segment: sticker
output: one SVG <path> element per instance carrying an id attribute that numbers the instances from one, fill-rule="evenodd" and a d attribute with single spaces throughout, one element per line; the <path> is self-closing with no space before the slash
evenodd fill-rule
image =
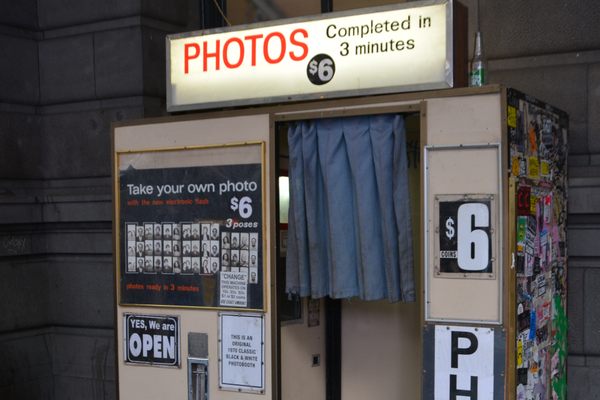
<path id="1" fill-rule="evenodd" d="M 520 166 L 519 175 L 521 176 L 525 176 L 527 171 L 527 166 L 526 159 L 524 158 L 520 158 Z"/>
<path id="2" fill-rule="evenodd" d="M 548 224 L 551 222 L 552 214 L 552 194 L 549 194 L 544 197 L 544 202 L 543 200 L 544 206 L 544 213 L 543 211 L 544 219 L 544 223 Z"/>
<path id="3" fill-rule="evenodd" d="M 517 206 L 519 215 L 529 215 L 531 208 L 530 200 L 531 194 L 531 188 L 528 186 L 519 186 L 517 194 Z"/>
<path id="4" fill-rule="evenodd" d="M 537 209 L 538 197 L 532 194 L 531 193 L 530 200 L 530 214 L 535 215 L 537 215 Z"/>
<path id="5" fill-rule="evenodd" d="M 528 132 L 529 146 L 529 154 L 533 154 L 537 153 L 537 138 L 535 126 L 533 120 L 532 122 L 531 120 L 530 125 Z"/>
<path id="6" fill-rule="evenodd" d="M 512 175 L 517 176 L 521 175 L 520 174 L 520 158 L 517 156 L 513 157 L 512 158 L 511 166 L 512 174 Z"/>
<path id="7" fill-rule="evenodd" d="M 540 170 L 542 177 L 548 178 L 550 175 L 550 165 L 548 161 L 546 160 L 542 160 L 540 164 Z"/>
<path id="8" fill-rule="evenodd" d="M 527 216 L 519 216 L 517 222 L 517 252 L 521 255 L 524 251 L 526 238 L 528 218 Z"/>
<path id="9" fill-rule="evenodd" d="M 523 342 L 520 340 L 518 340 L 517 345 L 517 366 L 522 366 L 523 362 Z"/>
<path id="10" fill-rule="evenodd" d="M 517 110 L 516 108 L 512 106 L 508 106 L 507 109 L 507 122 L 508 126 L 512 128 L 516 128 L 517 126 Z"/>
<path id="11" fill-rule="evenodd" d="M 533 156 L 528 158 L 528 174 L 529 178 L 534 179 L 539 179 L 540 175 L 539 165 L 539 161 L 537 157 Z"/>
<path id="12" fill-rule="evenodd" d="M 531 310 L 530 315 L 530 321 L 529 336 L 529 340 L 531 340 L 535 339 L 536 321 L 537 323 L 536 314 L 537 314 L 535 310 Z"/>

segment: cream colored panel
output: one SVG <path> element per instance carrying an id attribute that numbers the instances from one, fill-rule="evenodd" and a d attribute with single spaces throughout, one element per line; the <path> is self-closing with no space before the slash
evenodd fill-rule
<path id="1" fill-rule="evenodd" d="M 187 399 L 187 378 L 188 332 L 208 333 L 209 355 L 209 398 L 223 400 L 257 399 L 268 400 L 272 398 L 271 382 L 272 370 L 271 334 L 270 273 L 272 263 L 271 252 L 272 244 L 269 230 L 271 213 L 268 203 L 271 196 L 270 190 L 271 186 L 267 179 L 264 184 L 265 192 L 265 212 L 264 216 L 265 236 L 265 284 L 266 292 L 264 298 L 267 311 L 265 315 L 265 395 L 260 395 L 218 390 L 218 311 L 214 310 L 150 307 L 117 307 L 119 394 L 121 399 L 163 400 L 168 399 Z M 115 128 L 114 140 L 116 152 L 203 146 L 262 141 L 266 143 L 265 154 L 271 154 L 269 115 L 176 122 L 171 122 Z M 124 364 L 123 358 L 123 313 L 180 316 L 181 332 L 180 340 L 181 368 L 165 368 Z M 265 177 L 272 176 L 268 156 L 265 160 Z"/>
<path id="2" fill-rule="evenodd" d="M 455 144 L 501 142 L 501 112 L 500 94 L 495 94 L 434 99 L 426 101 L 427 113 L 426 117 L 427 131 L 427 145 L 448 145 Z"/>
<path id="3" fill-rule="evenodd" d="M 353 300 L 343 302 L 342 311 L 342 400 L 359 400 L 370 399 L 374 400 L 419 399 L 421 371 L 420 364 L 421 353 L 420 338 L 421 333 L 418 303 L 390 303 L 386 301 L 370 302 Z"/>
<path id="4" fill-rule="evenodd" d="M 303 309 L 302 313 L 303 319 L 301 323 L 291 323 L 281 327 L 281 382 L 282 400 L 306 399 L 315 400 L 326 400 L 326 377 L 325 373 L 326 365 L 324 301 L 320 301 L 320 325 L 315 327 L 307 327 L 308 312 L 306 299 L 302 299 Z M 320 366 L 312 366 L 312 355 L 320 355 Z"/>
<path id="5" fill-rule="evenodd" d="M 195 146 L 210 145 L 262 140 L 269 140 L 269 115 L 263 115 L 249 116 L 176 122 L 151 124 L 147 125 L 129 126 L 120 127 L 115 129 L 115 151 L 142 150 L 161 148 L 174 148 L 186 146 Z"/>
<path id="6" fill-rule="evenodd" d="M 502 203 L 502 183 L 500 178 L 501 144 L 501 111 L 499 94 L 427 100 L 427 143 L 425 179 L 426 209 L 426 273 L 425 316 L 426 320 L 451 321 L 483 321 L 493 323 L 501 322 L 502 281 L 501 246 L 501 223 L 499 211 Z M 477 274 L 453 277 L 439 276 L 435 273 L 436 260 L 434 252 L 434 244 L 437 237 L 434 205 L 436 197 L 442 195 L 492 195 L 492 227 L 495 233 L 492 238 L 493 276 Z M 459 149 L 452 146 L 467 146 Z M 480 144 L 482 147 L 467 147 Z"/>

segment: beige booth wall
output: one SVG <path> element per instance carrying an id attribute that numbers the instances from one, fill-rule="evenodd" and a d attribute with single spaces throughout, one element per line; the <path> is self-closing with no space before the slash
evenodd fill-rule
<path id="1" fill-rule="evenodd" d="M 265 243 L 264 248 L 265 294 L 264 299 L 267 310 L 265 317 L 265 395 L 260 395 L 218 390 L 218 310 L 187 309 L 168 307 L 141 307 L 117 306 L 117 335 L 119 382 L 119 394 L 121 399 L 163 400 L 168 399 L 187 399 L 187 353 L 188 349 L 187 336 L 188 332 L 200 332 L 208 334 L 209 380 L 209 398 L 222 400 L 248 398 L 271 399 L 272 354 L 271 349 L 272 338 L 270 329 L 272 318 L 270 299 L 271 280 L 269 274 L 273 260 L 270 250 L 272 246 L 270 233 L 271 218 L 269 200 L 271 195 L 269 183 L 265 181 L 264 215 Z M 115 152 L 144 150 L 162 148 L 179 148 L 187 146 L 200 146 L 233 143 L 265 141 L 265 155 L 273 153 L 270 141 L 270 120 L 268 115 L 249 116 L 162 123 L 133 126 L 124 126 L 115 128 Z M 181 333 L 181 368 L 166 368 L 124 364 L 123 350 L 123 313 L 130 313 L 166 315 L 180 315 Z M 265 161 L 265 176 L 271 176 L 271 167 L 268 156 Z"/>

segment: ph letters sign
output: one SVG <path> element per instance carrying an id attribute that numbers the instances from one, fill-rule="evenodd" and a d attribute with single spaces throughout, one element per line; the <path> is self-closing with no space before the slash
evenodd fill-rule
<path id="1" fill-rule="evenodd" d="M 434 386 L 434 400 L 481 400 L 494 399 L 494 330 L 489 328 L 437 325 L 435 329 Z"/>

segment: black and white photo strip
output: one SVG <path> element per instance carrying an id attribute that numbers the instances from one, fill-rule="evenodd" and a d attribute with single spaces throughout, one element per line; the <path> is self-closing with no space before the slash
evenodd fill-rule
<path id="1" fill-rule="evenodd" d="M 220 272 L 246 272 L 248 277 L 248 283 L 258 284 L 258 232 L 231 232 L 223 231 L 217 222 L 195 222 L 167 223 L 147 222 L 142 224 L 134 223 L 126 223 L 126 229 L 127 273 L 166 274 L 199 274 L 208 275 Z"/>

